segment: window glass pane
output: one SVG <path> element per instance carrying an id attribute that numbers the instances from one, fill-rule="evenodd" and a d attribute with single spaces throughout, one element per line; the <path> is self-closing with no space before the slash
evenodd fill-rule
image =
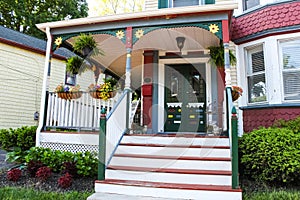
<path id="1" fill-rule="evenodd" d="M 258 5 L 260 5 L 260 0 L 244 0 L 244 10 L 246 10 Z"/>
<path id="2" fill-rule="evenodd" d="M 299 100 L 300 98 L 300 71 L 296 71 L 298 72 L 283 72 L 284 91 L 284 99 L 287 100 Z"/>
<path id="3" fill-rule="evenodd" d="M 265 101 L 266 101 L 266 90 L 265 73 L 251 76 L 248 77 L 248 95 L 249 93 L 248 99 L 250 103 Z"/>
<path id="4" fill-rule="evenodd" d="M 251 54 L 252 66 L 252 71 L 253 73 L 258 72 L 264 71 L 265 70 L 264 61 L 264 56 L 263 51 L 258 51 L 260 52 L 253 53 Z"/>
<path id="5" fill-rule="evenodd" d="M 295 40 L 293 41 L 285 42 L 281 44 L 282 50 L 282 59 L 283 70 L 282 74 L 283 78 L 284 98 L 284 100 L 300 100 L 300 56 L 299 58 L 300 52 L 300 40 Z"/>
<path id="6" fill-rule="evenodd" d="M 283 57 L 283 65 L 284 69 L 293 69 L 300 68 L 300 41 L 292 41 L 294 42 L 289 42 L 283 45 L 282 49 Z"/>
<path id="7" fill-rule="evenodd" d="M 173 0 L 173 7 L 177 7 L 188 6 L 199 5 L 199 0 Z"/>

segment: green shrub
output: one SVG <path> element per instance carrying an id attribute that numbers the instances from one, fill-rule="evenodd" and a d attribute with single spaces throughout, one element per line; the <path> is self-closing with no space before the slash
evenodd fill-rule
<path id="1" fill-rule="evenodd" d="M 261 128 L 248 134 L 244 134 L 240 141 L 241 163 L 243 169 L 243 173 L 248 177 L 268 183 L 281 184 L 286 184 L 300 181 L 300 142 L 300 134 L 296 134 L 291 130 L 284 128 Z"/>
<path id="2" fill-rule="evenodd" d="M 282 120 L 284 119 L 278 120 L 276 121 L 273 126 L 274 127 L 286 128 L 291 130 L 295 133 L 300 133 L 300 117 L 296 118 L 292 120 Z"/>
<path id="3" fill-rule="evenodd" d="M 2 146 L 2 148 L 9 151 L 15 148 L 19 148 L 22 150 L 20 151 L 25 151 L 29 149 L 34 146 L 35 146 L 36 132 L 37 127 L 35 126 L 27 127 L 29 126 L 23 126 L 23 127 L 15 129 L 4 129 L 0 130 L 0 143 Z"/>
<path id="4" fill-rule="evenodd" d="M 34 147 L 32 147 L 28 152 L 25 158 L 26 163 L 29 163 L 31 161 L 38 161 L 42 162 L 45 166 L 47 166 L 51 168 L 53 172 L 60 172 L 65 169 L 64 163 L 68 162 L 72 162 L 76 163 L 77 174 L 83 176 L 95 176 L 97 173 L 98 160 L 95 154 L 89 152 L 81 153 L 79 152 L 74 154 L 70 152 L 56 150 L 52 150 L 48 148 Z"/>

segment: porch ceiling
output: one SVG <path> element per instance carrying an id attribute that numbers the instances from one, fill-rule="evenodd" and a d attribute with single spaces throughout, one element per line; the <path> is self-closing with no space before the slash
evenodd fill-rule
<path id="1" fill-rule="evenodd" d="M 182 36 L 186 38 L 184 46 L 182 50 L 183 52 L 200 51 L 206 50 L 208 46 L 213 46 L 219 44 L 219 38 L 213 34 L 206 30 L 200 28 L 194 27 L 183 27 L 179 28 L 175 28 L 163 29 L 156 30 L 145 35 L 136 42 L 133 47 L 132 60 L 132 67 L 133 81 L 140 82 L 141 75 L 143 63 L 143 50 L 157 50 L 169 52 L 179 52 L 176 41 L 176 37 Z M 113 36 L 106 34 L 95 34 L 93 36 L 97 43 L 99 48 L 104 52 L 104 55 L 99 55 L 92 58 L 96 61 L 120 77 L 121 77 L 125 74 L 126 58 L 126 47 L 120 40 Z M 68 43 L 73 44 L 75 39 L 74 37 L 67 40 Z"/>

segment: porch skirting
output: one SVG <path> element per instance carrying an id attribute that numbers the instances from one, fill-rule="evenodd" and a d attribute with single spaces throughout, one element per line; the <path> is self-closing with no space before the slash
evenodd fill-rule
<path id="1" fill-rule="evenodd" d="M 55 150 L 68 151 L 73 153 L 82 152 L 86 152 L 86 151 L 98 153 L 98 141 L 99 136 L 97 132 L 93 133 L 62 133 L 54 132 L 56 133 L 50 132 L 44 132 L 40 133 L 40 147 L 49 148 L 53 150 Z"/>

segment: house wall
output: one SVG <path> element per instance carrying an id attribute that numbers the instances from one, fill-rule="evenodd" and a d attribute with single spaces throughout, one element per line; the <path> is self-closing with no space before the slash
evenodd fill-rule
<path id="1" fill-rule="evenodd" d="M 148 11 L 153 10 L 157 10 L 158 8 L 158 1 L 160 0 L 145 0 L 145 10 Z M 225 3 L 230 0 L 215 0 L 215 4 L 224 3 Z"/>
<path id="2" fill-rule="evenodd" d="M 248 132 L 261 126 L 269 126 L 278 119 L 291 119 L 299 116 L 300 100 L 284 100 L 282 70 L 282 59 L 280 55 L 280 42 L 283 41 L 300 39 L 300 33 L 298 28 L 300 24 L 300 19 L 298 14 L 300 10 L 299 1 L 261 1 L 261 5 L 247 11 L 233 19 L 232 28 L 232 39 L 237 45 L 237 68 L 239 85 L 244 89 L 244 94 L 239 100 L 239 106 L 244 110 L 240 112 L 240 132 L 244 131 Z M 248 95 L 247 70 L 247 64 L 246 49 L 261 45 L 263 48 L 265 65 L 266 87 L 266 91 L 267 101 L 256 103 L 249 103 L 247 99 Z M 263 119 L 258 116 L 262 115 Z"/>
<path id="3" fill-rule="evenodd" d="M 42 79 L 44 64 L 44 56 L 33 52 L 0 43 L 0 51 L 1 55 L 0 60 L 0 70 L 1 68 L 0 78 L 0 128 L 17 128 L 26 125 L 30 126 L 37 125 L 37 121 L 34 120 L 34 113 L 40 109 L 40 102 L 42 83 Z M 61 69 L 64 71 L 63 62 L 54 59 L 52 64 L 58 68 L 52 71 L 55 73 Z M 51 88 L 54 87 L 52 83 Z M 56 75 L 58 80 L 59 76 Z"/>
<path id="4" fill-rule="evenodd" d="M 257 40 L 247 43 L 238 46 L 239 57 L 238 62 L 238 66 L 246 66 L 239 68 L 239 81 L 241 86 L 245 89 L 243 95 L 240 99 L 239 103 L 243 110 L 243 129 L 248 132 L 252 130 L 261 126 L 270 126 L 275 120 L 280 119 L 291 119 L 300 116 L 299 107 L 300 109 L 300 100 L 294 100 L 290 101 L 284 100 L 283 87 L 281 67 L 281 60 L 279 54 L 279 42 L 293 38 L 296 39 L 296 38 L 300 39 L 300 33 L 294 33 L 290 34 L 285 34 L 274 36 L 272 36 Z M 263 46 L 265 62 L 266 90 L 267 100 L 266 102 L 254 103 L 248 103 L 247 98 L 247 84 L 246 61 L 245 56 L 247 47 L 250 47 L 262 44 Z M 262 115 L 263 121 L 261 117 L 258 116 Z M 253 117 L 255 115 L 258 117 Z"/>
<path id="5" fill-rule="evenodd" d="M 17 128 L 23 126 L 30 126 L 37 125 L 38 121 L 34 119 L 34 113 L 40 111 L 40 102 L 42 86 L 43 73 L 45 62 L 45 55 L 40 54 L 12 46 L 0 42 L 0 51 L 1 55 L 0 60 L 0 106 L 0 129 L 9 128 Z M 65 61 L 53 58 L 52 57 L 51 68 L 51 78 L 49 84 L 49 92 L 54 91 L 56 87 L 59 83 L 64 83 L 65 79 Z M 77 79 L 79 84 L 81 85 L 82 90 L 86 90 L 88 86 L 93 80 L 92 72 L 87 72 Z"/>

